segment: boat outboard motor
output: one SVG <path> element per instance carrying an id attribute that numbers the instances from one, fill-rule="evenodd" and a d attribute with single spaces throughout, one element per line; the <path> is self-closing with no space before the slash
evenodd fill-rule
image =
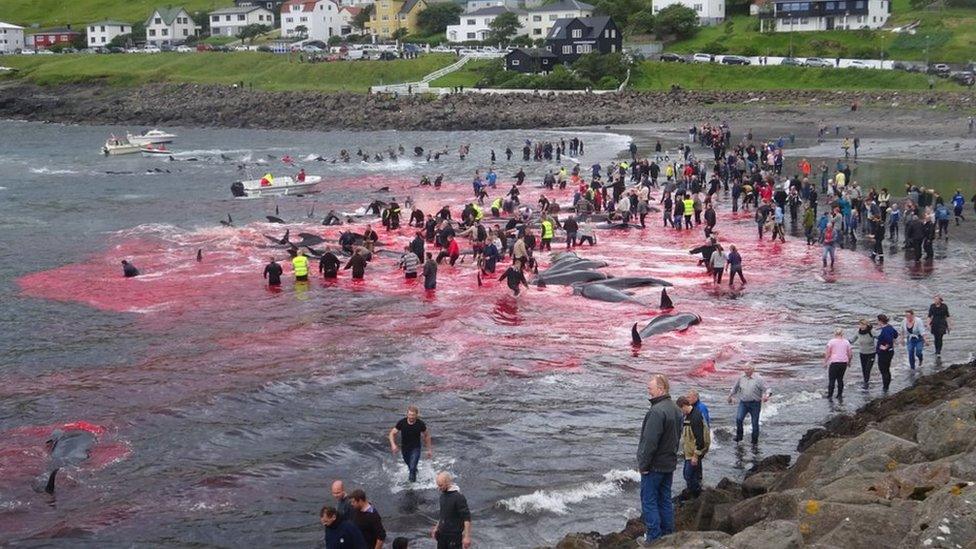
<path id="1" fill-rule="evenodd" d="M 231 184 L 231 192 L 234 197 L 246 197 L 245 188 L 243 182 L 238 181 Z"/>

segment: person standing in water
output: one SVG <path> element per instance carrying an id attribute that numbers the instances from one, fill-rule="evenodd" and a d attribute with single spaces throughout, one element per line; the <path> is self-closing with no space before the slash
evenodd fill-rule
<path id="1" fill-rule="evenodd" d="M 857 346 L 863 379 L 863 388 L 867 390 L 876 354 L 876 338 L 870 325 L 867 320 L 861 319 L 858 324 L 858 330 L 856 334 L 849 339 L 850 343 Z"/>
<path id="2" fill-rule="evenodd" d="M 839 400 L 843 400 L 844 376 L 847 369 L 851 361 L 853 354 L 851 343 L 843 337 L 843 330 L 838 328 L 834 331 L 834 336 L 827 344 L 823 362 L 824 367 L 828 369 L 828 389 L 827 398 L 832 400 L 836 383 L 837 395 Z"/>
<path id="3" fill-rule="evenodd" d="M 400 451 L 403 459 L 409 470 L 409 482 L 416 482 L 418 467 L 422 449 L 421 440 L 426 447 L 428 460 L 433 458 L 433 451 L 430 432 L 425 423 L 419 419 L 419 408 L 413 404 L 407 407 L 406 417 L 400 419 L 388 434 L 391 450 L 395 454 L 398 449 L 396 442 L 396 434 L 400 432 Z"/>
<path id="4" fill-rule="evenodd" d="M 910 369 L 915 370 L 917 361 L 918 368 L 922 366 L 923 356 L 923 350 L 925 343 L 925 333 L 923 323 L 915 317 L 913 310 L 907 309 L 901 327 L 901 333 L 906 339 L 906 346 Z"/>
<path id="5" fill-rule="evenodd" d="M 936 360 L 941 360 L 941 351 L 943 347 L 943 337 L 951 331 L 948 306 L 944 304 L 942 297 L 937 295 L 929 308 L 927 321 L 929 330 L 933 334 Z"/>
<path id="6" fill-rule="evenodd" d="M 436 289 L 436 284 L 438 265 L 436 261 L 434 260 L 431 252 L 427 252 L 423 270 L 424 286 L 425 290 L 432 290 Z"/>
<path id="7" fill-rule="evenodd" d="M 769 400 L 771 393 L 767 388 L 764 379 L 756 373 L 753 365 L 749 364 L 745 368 L 743 374 L 737 381 L 730 392 L 728 399 L 730 405 L 737 396 L 739 400 L 736 418 L 736 432 L 735 441 L 740 443 L 743 439 L 743 423 L 746 415 L 750 415 L 752 426 L 751 441 L 754 445 L 758 444 L 759 436 L 759 419 L 762 403 Z"/>
<path id="8" fill-rule="evenodd" d="M 367 264 L 365 257 L 361 253 L 361 248 L 356 248 L 346 265 L 342 268 L 345 270 L 352 269 L 352 278 L 360 280 L 364 278 L 365 269 Z"/>
<path id="9" fill-rule="evenodd" d="M 877 317 L 879 324 L 879 332 L 877 337 L 876 350 L 879 371 L 882 378 L 883 390 L 886 394 L 889 388 L 891 379 L 890 368 L 894 353 L 894 341 L 898 337 L 898 333 L 896 329 L 889 325 L 889 319 L 887 315 L 879 314 Z"/>
<path id="10" fill-rule="evenodd" d="M 283 271 L 280 265 L 276 262 L 274 257 L 270 257 L 270 260 L 264 269 L 263 278 L 267 280 L 269 286 L 276 287 L 281 286 L 281 275 Z"/>
<path id="11" fill-rule="evenodd" d="M 453 481 L 452 475 L 447 472 L 439 472 L 436 478 L 437 487 L 440 492 L 439 505 L 439 519 L 431 532 L 432 538 L 436 540 L 437 549 L 469 549 L 471 545 L 472 527 L 471 515 L 467 501 L 457 485 Z"/>
<path id="12" fill-rule="evenodd" d="M 522 270 L 513 264 L 499 277 L 498 281 L 506 280 L 508 286 L 516 297 L 520 294 L 520 285 L 524 285 L 527 289 L 529 287 L 525 278 Z"/>

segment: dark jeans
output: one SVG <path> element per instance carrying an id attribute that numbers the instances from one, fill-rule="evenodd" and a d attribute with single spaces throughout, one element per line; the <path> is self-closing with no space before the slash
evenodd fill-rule
<path id="1" fill-rule="evenodd" d="M 684 460 L 683 476 L 687 486 L 692 495 L 696 497 L 700 495 L 702 487 L 703 468 L 702 460 L 700 457 L 697 465 L 693 465 L 691 460 Z"/>
<path id="2" fill-rule="evenodd" d="M 941 355 L 941 351 L 943 346 L 943 339 L 946 332 L 942 330 L 936 329 L 932 331 L 934 341 L 935 351 L 936 355 Z"/>
<path id="3" fill-rule="evenodd" d="M 894 350 L 888 350 L 886 351 L 878 351 L 877 354 L 878 368 L 882 378 L 883 386 L 883 390 L 887 393 L 891 379 L 890 367 L 894 354 Z"/>
<path id="4" fill-rule="evenodd" d="M 743 275 L 743 272 L 740 265 L 740 267 L 730 267 L 729 270 L 730 273 L 729 278 L 729 284 L 731 287 L 737 274 L 744 285 L 746 281 Z"/>
<path id="5" fill-rule="evenodd" d="M 871 372 L 874 364 L 875 354 L 870 354 L 860 353 L 859 355 L 863 378 L 865 386 L 869 383 Z"/>
<path id="6" fill-rule="evenodd" d="M 463 534 L 462 532 L 452 533 L 444 533 L 438 532 L 437 537 L 437 549 L 462 549 L 462 540 Z"/>
<path id="7" fill-rule="evenodd" d="M 418 464 L 421 456 L 421 447 L 411 448 L 404 448 L 401 449 L 402 456 L 405 463 L 408 467 L 409 473 L 409 482 L 415 482 L 417 477 Z"/>
<path id="8" fill-rule="evenodd" d="M 577 232 L 566 232 L 566 238 L 567 248 L 571 246 L 576 246 L 577 242 Z"/>
<path id="9" fill-rule="evenodd" d="M 641 475 L 641 507 L 646 530 L 645 539 L 654 540 L 674 532 L 675 528 L 675 523 L 673 507 L 671 496 L 672 490 L 673 473 L 648 472 Z"/>
<path id="10" fill-rule="evenodd" d="M 736 433 L 735 442 L 743 441 L 743 422 L 747 414 L 750 415 L 752 427 L 751 440 L 753 444 L 757 444 L 759 437 L 759 419 L 761 408 L 761 401 L 739 401 L 736 419 Z"/>
<path id="11" fill-rule="evenodd" d="M 595 240 L 593 236 L 583 236 L 579 237 L 579 243 L 581 246 L 584 242 L 588 242 L 591 246 L 595 245 Z"/>
<path id="12" fill-rule="evenodd" d="M 459 256 L 454 255 L 450 255 L 447 251 L 443 251 L 438 254 L 436 261 L 439 265 L 444 258 L 450 258 L 449 265 L 454 266 Z"/>
<path id="13" fill-rule="evenodd" d="M 843 362 L 830 363 L 828 370 L 828 398 L 832 398 L 834 393 L 835 385 L 836 384 L 838 399 L 842 398 L 844 383 L 843 378 L 847 368 L 847 363 Z"/>

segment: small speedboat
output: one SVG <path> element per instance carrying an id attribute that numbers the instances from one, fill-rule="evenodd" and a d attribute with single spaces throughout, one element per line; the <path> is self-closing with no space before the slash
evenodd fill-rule
<path id="1" fill-rule="evenodd" d="M 113 155 L 132 154 L 140 152 L 140 145 L 132 143 L 124 138 L 119 138 L 114 136 L 114 135 L 107 139 L 102 149 L 102 154 L 107 155 Z"/>
<path id="2" fill-rule="evenodd" d="M 153 129 L 144 132 L 138 135 L 127 133 L 127 137 L 130 142 L 140 145 L 170 143 L 178 136 L 157 129 Z"/>
<path id="3" fill-rule="evenodd" d="M 316 185 L 321 182 L 321 176 L 307 175 L 301 182 L 288 176 L 273 177 L 269 174 L 260 179 L 237 181 L 231 185 L 232 195 L 239 198 L 304 194 L 311 192 Z"/>
<path id="4" fill-rule="evenodd" d="M 174 152 L 170 150 L 163 145 L 150 145 L 141 146 L 140 151 L 144 157 L 170 157 Z"/>

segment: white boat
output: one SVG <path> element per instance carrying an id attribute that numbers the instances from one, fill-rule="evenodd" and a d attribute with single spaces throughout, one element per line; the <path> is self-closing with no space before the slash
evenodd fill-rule
<path id="1" fill-rule="evenodd" d="M 144 132 L 139 135 L 134 135 L 130 133 L 127 133 L 127 137 L 130 142 L 140 145 L 170 143 L 178 136 L 157 129 L 153 129 Z"/>
<path id="2" fill-rule="evenodd" d="M 112 136 L 105 142 L 101 152 L 105 155 L 113 155 L 132 154 L 140 152 L 140 145 L 132 143 L 126 139 Z"/>
<path id="3" fill-rule="evenodd" d="M 161 145 L 150 145 L 141 146 L 140 151 L 144 157 L 170 157 L 174 152 Z"/>
<path id="4" fill-rule="evenodd" d="M 309 193 L 322 180 L 321 176 L 307 175 L 302 182 L 288 176 L 274 177 L 267 175 L 261 179 L 238 181 L 231 185 L 231 191 L 234 197 L 256 197 L 290 195 Z"/>

